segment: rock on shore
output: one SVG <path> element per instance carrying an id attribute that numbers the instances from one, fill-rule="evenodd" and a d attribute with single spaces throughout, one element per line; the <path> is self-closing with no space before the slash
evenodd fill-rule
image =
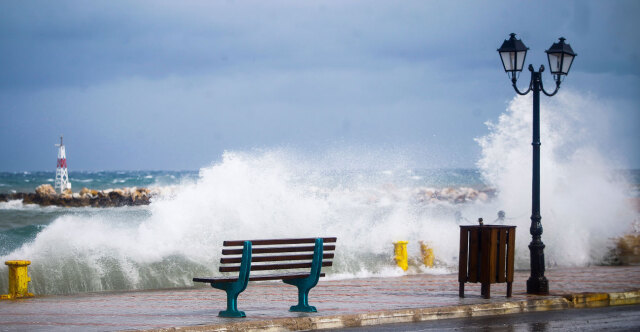
<path id="1" fill-rule="evenodd" d="M 37 204 L 44 206 L 83 207 L 89 206 L 96 207 L 113 207 L 126 206 L 149 205 L 151 197 L 171 195 L 171 191 L 166 188 L 159 188 L 152 190 L 145 188 L 135 188 L 109 189 L 100 191 L 84 188 L 77 193 L 72 193 L 70 189 L 59 195 L 50 184 L 44 184 L 36 188 L 35 193 L 22 193 L 0 194 L 0 202 L 12 200 L 23 200 L 23 204 Z M 462 187 L 458 188 L 447 187 L 439 189 L 422 187 L 413 190 L 410 194 L 415 202 L 426 204 L 436 204 L 441 203 L 458 204 L 478 202 L 486 202 L 493 198 L 496 193 L 494 189 L 490 188 L 478 189 Z M 378 197 L 371 197 L 372 201 L 377 201 Z"/>
<path id="2" fill-rule="evenodd" d="M 127 206 L 148 205 L 153 194 L 152 191 L 146 188 L 129 188 L 102 190 L 100 191 L 84 188 L 78 193 L 72 193 L 70 189 L 59 195 L 50 184 L 44 184 L 36 188 L 35 193 L 22 193 L 0 194 L 0 201 L 19 200 L 21 198 L 24 204 L 37 204 L 41 206 L 83 207 L 116 207 Z"/>
<path id="3" fill-rule="evenodd" d="M 455 188 L 447 187 L 442 189 L 422 188 L 416 190 L 415 197 L 418 202 L 427 203 L 432 203 L 445 202 L 457 204 L 477 201 L 486 202 L 495 196 L 496 193 L 494 189 L 490 188 L 480 189 L 481 190 L 465 187 Z"/>
<path id="4" fill-rule="evenodd" d="M 633 234 L 627 234 L 621 237 L 617 241 L 616 245 L 616 249 L 617 258 L 622 265 L 640 265 L 640 233 Z"/>

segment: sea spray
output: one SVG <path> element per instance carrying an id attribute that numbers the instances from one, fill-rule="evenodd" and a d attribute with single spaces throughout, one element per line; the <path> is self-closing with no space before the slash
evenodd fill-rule
<path id="1" fill-rule="evenodd" d="M 338 236 L 336 259 L 329 278 L 402 275 L 393 262 L 393 241 L 409 240 L 409 257 L 415 262 L 419 257 L 419 241 L 428 242 L 435 252 L 438 269 L 419 268 L 416 263 L 408 273 L 440 273 L 456 271 L 458 250 L 459 224 L 473 224 L 479 216 L 491 224 L 500 209 L 506 211 L 505 223 L 518 225 L 516 268 L 528 268 L 529 221 L 531 196 L 530 99 L 515 98 L 497 122 L 489 125 L 489 133 L 478 140 L 483 150 L 478 165 L 486 183 L 498 191 L 492 199 L 459 202 L 424 199 L 424 193 L 434 193 L 446 186 L 484 188 L 473 170 L 432 171 L 406 167 L 411 156 L 384 158 L 397 152 L 381 153 L 383 158 L 371 158 L 372 151 L 350 152 L 343 156 L 348 165 L 340 165 L 339 154 L 332 153 L 329 160 L 284 149 L 244 152 L 225 152 L 221 161 L 200 170 L 196 179 L 174 187 L 170 194 L 153 201 L 149 206 L 132 208 L 82 209 L 57 210 L 55 220 L 38 230 L 35 235 L 0 259 L 31 259 L 32 290 L 37 294 L 67 294 L 91 291 L 141 289 L 192 286 L 191 277 L 216 275 L 222 241 L 229 239 L 318 236 Z M 561 93 L 550 103 L 542 103 L 542 208 L 543 238 L 548 266 L 598 264 L 610 243 L 610 238 L 621 234 L 637 215 L 626 206 L 624 183 L 611 176 L 611 169 L 620 167 L 608 162 L 597 148 L 586 139 L 583 115 L 600 116 L 606 111 L 594 100 L 575 94 Z M 0 269 L 0 289 L 6 288 L 6 269 Z M 385 166 L 371 162 L 379 159 L 387 159 Z"/>
<path id="2" fill-rule="evenodd" d="M 623 167 L 605 156 L 598 146 L 602 133 L 606 131 L 606 106 L 599 102 L 593 97 L 566 91 L 541 104 L 541 211 L 547 266 L 564 266 L 593 264 L 601 262 L 612 244 L 612 239 L 624 233 L 637 215 L 627 202 L 628 184 L 619 177 L 615 177 L 613 171 Z M 482 156 L 477 165 L 482 172 L 488 184 L 493 186 L 499 191 L 493 204 L 519 217 L 509 221 L 518 226 L 518 251 L 521 257 L 529 251 L 526 246 L 531 239 L 529 232 L 531 208 L 531 145 L 532 110 L 531 97 L 514 97 L 505 113 L 500 116 L 497 123 L 487 123 L 491 133 L 477 140 L 482 148 Z"/>
<path id="3" fill-rule="evenodd" d="M 418 240 L 425 240 L 433 245 L 443 266 L 453 266 L 457 250 L 453 243 L 458 231 L 453 212 L 484 203 L 470 203 L 456 206 L 448 201 L 429 203 L 416 199 L 416 187 L 394 185 L 396 177 L 409 178 L 414 176 L 412 172 L 378 170 L 355 172 L 304 170 L 284 151 L 269 151 L 260 153 L 226 152 L 220 163 L 202 169 L 196 182 L 180 186 L 172 196 L 154 202 L 143 209 L 149 213 L 121 219 L 108 213 L 61 216 L 39 233 L 32 242 L 27 243 L 4 258 L 27 257 L 32 261 L 33 290 L 39 294 L 52 294 L 121 289 L 142 289 L 190 286 L 192 276 L 214 275 L 222 241 L 226 239 L 248 239 L 252 238 L 338 236 L 338 250 L 333 274 L 343 276 L 396 275 L 392 256 L 393 240 L 408 240 L 416 246 L 410 250 L 413 256 L 419 255 Z"/>

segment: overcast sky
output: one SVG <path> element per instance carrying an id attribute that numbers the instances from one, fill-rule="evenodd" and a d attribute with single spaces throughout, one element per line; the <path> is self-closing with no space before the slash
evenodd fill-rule
<path id="1" fill-rule="evenodd" d="M 0 1 L 0 171 L 54 170 L 58 136 L 64 134 L 70 170 L 126 170 L 145 169 L 194 170 L 220 160 L 223 151 L 285 148 L 316 155 L 340 146 L 411 151 L 424 167 L 474 167 L 480 149 L 473 139 L 487 134 L 486 121 L 495 121 L 515 94 L 500 64 L 496 50 L 512 31 L 530 48 L 526 64 L 548 64 L 544 51 L 562 35 L 579 55 L 561 88 L 588 94 L 611 105 L 612 136 L 608 142 L 611 154 L 623 159 L 626 167 L 640 168 L 640 36 L 640 1 L 453 1 Z M 551 85 L 550 74 L 542 76 Z"/>

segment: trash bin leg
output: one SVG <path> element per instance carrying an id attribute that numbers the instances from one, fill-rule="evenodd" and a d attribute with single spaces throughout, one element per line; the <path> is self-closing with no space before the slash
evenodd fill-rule
<path id="1" fill-rule="evenodd" d="M 482 283 L 481 286 L 481 294 L 485 299 L 489 299 L 490 297 L 490 283 Z"/>

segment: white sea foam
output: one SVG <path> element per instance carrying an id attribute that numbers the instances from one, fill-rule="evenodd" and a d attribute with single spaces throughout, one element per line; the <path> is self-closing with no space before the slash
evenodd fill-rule
<path id="1" fill-rule="evenodd" d="M 18 200 L 10 200 L 7 202 L 0 202 L 0 210 L 18 210 L 39 211 L 48 212 L 60 210 L 78 209 L 76 208 L 67 208 L 56 206 L 48 206 L 42 207 L 37 204 L 23 204 L 22 198 Z"/>
<path id="2" fill-rule="evenodd" d="M 594 134 L 606 131 L 607 107 L 593 97 L 566 91 L 542 103 L 541 109 L 541 212 L 544 231 L 542 238 L 546 245 L 545 254 L 548 265 L 584 265 L 600 261 L 612 243 L 611 238 L 618 236 L 628 229 L 630 224 L 637 214 L 627 203 L 627 184 L 612 176 L 612 170 L 626 168 L 606 158 L 596 145 Z M 477 164 L 488 182 L 499 190 L 495 204 L 509 213 L 516 216 L 530 215 L 531 201 L 531 144 L 532 111 L 531 97 L 516 97 L 510 104 L 507 112 L 501 115 L 497 123 L 489 123 L 490 134 L 478 140 L 482 148 L 482 157 Z M 528 252 L 526 245 L 531 238 L 527 231 L 531 221 L 527 218 L 517 218 L 509 222 L 518 225 L 518 251 L 522 254 Z"/>
<path id="3" fill-rule="evenodd" d="M 386 277 L 406 274 L 394 265 L 392 241 L 408 240 L 411 265 L 408 273 L 454 273 L 457 262 L 459 229 L 454 214 L 469 223 L 481 216 L 489 222 L 499 209 L 507 212 L 507 223 L 518 225 L 517 268 L 528 268 L 530 177 L 530 98 L 515 98 L 496 124 L 489 124 L 489 134 L 478 140 L 483 152 L 478 164 L 487 180 L 498 189 L 498 196 L 492 201 L 455 204 L 445 202 L 428 204 L 415 200 L 415 188 L 396 185 L 388 180 L 399 174 L 411 177 L 411 172 L 387 170 L 346 178 L 324 170 L 321 158 L 314 157 L 312 168 L 299 162 L 306 157 L 283 150 L 252 152 L 225 152 L 220 163 L 201 169 L 198 181 L 174 186 L 170 194 L 156 197 L 148 209 L 151 213 L 129 218 L 114 218 L 107 213 L 90 215 L 64 215 L 41 231 L 33 241 L 0 259 L 30 259 L 33 263 L 31 270 L 34 288 L 38 294 L 65 293 L 120 289 L 135 289 L 189 286 L 194 276 L 215 274 L 222 240 L 282 237 L 338 236 L 335 265 L 329 274 L 329 278 Z M 622 233 L 636 215 L 625 203 L 623 184 L 611 180 L 610 171 L 620 165 L 612 165 L 580 135 L 583 129 L 577 111 L 597 115 L 604 112 L 596 102 L 583 96 L 565 93 L 552 104 L 543 104 L 542 204 L 545 250 L 548 265 L 582 265 L 598 262 L 613 237 Z M 419 241 L 427 241 L 434 250 L 437 264 L 433 270 L 419 265 Z M 349 169 L 354 169 L 359 156 L 349 155 Z M 336 160 L 327 161 L 335 168 Z"/>
<path id="4" fill-rule="evenodd" d="M 66 211 L 71 212 L 75 212 L 81 210 L 95 210 L 95 208 L 89 207 L 65 207 L 52 205 L 46 206 L 41 206 L 37 204 L 24 204 L 22 198 L 17 200 L 10 200 L 7 202 L 0 202 L 0 210 L 22 210 L 36 212 L 48 213 L 57 211 L 61 212 Z M 130 207 L 123 207 L 123 209 L 132 208 Z"/>
<path id="5" fill-rule="evenodd" d="M 10 200 L 7 202 L 0 202 L 0 210 L 18 210 L 32 208 L 32 209 L 37 207 L 37 205 L 35 205 L 23 204 L 21 199 L 19 200 Z"/>

